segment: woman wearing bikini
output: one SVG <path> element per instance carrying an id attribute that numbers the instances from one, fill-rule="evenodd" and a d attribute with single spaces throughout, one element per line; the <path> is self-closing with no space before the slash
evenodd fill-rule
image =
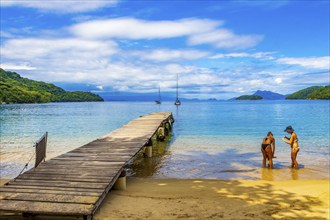
<path id="1" fill-rule="evenodd" d="M 290 138 L 286 136 L 285 135 L 282 139 L 283 141 L 291 146 L 291 157 L 292 163 L 291 167 L 294 168 L 298 169 L 298 164 L 296 159 L 297 157 L 297 155 L 300 149 L 298 143 L 298 139 L 296 133 L 294 133 L 294 128 L 293 130 L 292 126 L 289 126 L 283 131 L 288 133 L 292 136 Z"/>
<path id="2" fill-rule="evenodd" d="M 276 157 L 274 157 L 275 149 L 275 139 L 273 136 L 272 132 L 268 132 L 267 136 L 265 137 L 264 138 L 261 145 L 261 149 L 263 156 L 262 166 L 265 167 L 266 167 L 266 159 L 268 159 L 268 166 L 269 168 L 273 168 L 273 163 L 272 159 Z"/>

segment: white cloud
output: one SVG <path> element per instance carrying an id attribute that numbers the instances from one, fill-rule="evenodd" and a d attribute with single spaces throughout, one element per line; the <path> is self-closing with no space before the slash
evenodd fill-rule
<path id="1" fill-rule="evenodd" d="M 1 38 L 12 38 L 15 36 L 11 33 L 6 31 L 0 30 L 0 34 Z"/>
<path id="2" fill-rule="evenodd" d="M 195 69 L 194 68 L 193 66 L 185 66 L 177 64 L 169 64 L 165 66 L 165 69 L 167 73 L 174 74 L 182 74 L 186 73 L 191 72 Z"/>
<path id="3" fill-rule="evenodd" d="M 194 60 L 199 59 L 205 57 L 209 55 L 209 52 L 197 50 L 188 49 L 186 50 L 181 50 L 161 49 L 156 49 L 158 50 L 142 51 L 136 51 L 132 53 L 132 55 L 137 56 L 144 60 L 161 61 L 159 62 L 169 61 L 190 60 Z"/>
<path id="4" fill-rule="evenodd" d="M 33 70 L 25 71 L 26 77 L 37 80 L 43 79 L 41 80 L 48 82 L 87 82 L 98 84 L 103 84 L 98 82 L 105 78 L 100 73 L 108 66 L 111 61 L 113 55 L 117 53 L 118 51 L 117 45 L 111 41 L 98 41 L 75 39 L 46 39 L 28 38 L 26 39 L 16 39 L 5 41 L 4 45 L 0 48 L 1 52 L 2 62 L 9 63 L 24 63 L 26 62 L 37 69 Z"/>
<path id="5" fill-rule="evenodd" d="M 330 57 L 328 56 L 324 56 L 322 57 L 316 57 L 298 58 L 281 58 L 277 60 L 278 63 L 292 65 L 298 65 L 306 68 L 321 69 L 330 69 Z"/>
<path id="6" fill-rule="evenodd" d="M 0 67 L 3 69 L 10 70 L 35 70 L 36 68 L 37 67 L 32 67 L 30 64 L 26 63 L 14 64 L 16 63 L 0 63 Z"/>
<path id="7" fill-rule="evenodd" d="M 279 84 L 282 83 L 283 79 L 279 77 L 277 79 L 276 77 L 274 81 Z"/>
<path id="8" fill-rule="evenodd" d="M 263 36 L 259 35 L 237 35 L 230 31 L 231 30 L 223 29 L 219 29 L 211 32 L 208 32 L 194 35 L 190 37 L 188 41 L 190 45 L 211 44 L 218 48 L 225 49 L 245 49 L 247 48 L 256 46 L 263 38 Z"/>
<path id="9" fill-rule="evenodd" d="M 272 60 L 275 58 L 272 56 L 270 56 L 276 52 L 264 52 L 248 53 L 244 52 L 242 53 L 236 53 L 218 54 L 214 55 L 210 57 L 210 59 L 214 59 L 229 58 L 254 58 L 259 59 Z"/>
<path id="10" fill-rule="evenodd" d="M 85 22 L 72 26 L 70 29 L 72 33 L 80 37 L 95 39 L 113 38 L 134 39 L 158 39 L 178 37 L 207 32 L 213 30 L 223 22 L 219 21 L 214 21 L 206 19 L 197 19 L 193 18 L 189 19 L 184 19 L 173 21 L 168 20 L 166 21 L 149 21 L 126 17 L 124 18 L 120 18 L 104 20 L 97 20 Z"/>
<path id="11" fill-rule="evenodd" d="M 27 61 L 39 58 L 47 58 L 52 57 L 52 58 L 61 56 L 67 60 L 70 60 L 78 57 L 80 61 L 80 59 L 93 59 L 93 57 L 106 57 L 116 53 L 117 47 L 115 43 L 111 41 L 97 41 L 76 39 L 72 38 L 68 39 L 48 39 L 28 38 L 23 39 L 14 39 L 6 41 L 2 47 L 1 45 L 1 55 L 3 58 L 14 59 L 26 60 Z"/>
<path id="12" fill-rule="evenodd" d="M 104 89 L 102 85 L 97 86 L 95 87 L 99 89 L 99 90 L 103 90 Z"/>
<path id="13" fill-rule="evenodd" d="M 46 0 L 2 0 L 0 3 L 1 7 L 11 7 L 16 6 L 21 7 L 34 8 L 40 10 L 49 12 L 64 13 L 70 13 L 81 12 L 92 11 L 100 8 L 107 7 L 115 5 L 118 1 L 119 0 L 110 0 L 104 1 L 94 0 L 90 1 L 90 0 L 85 1 L 79 0 L 50 0 L 52 1 Z"/>
<path id="14" fill-rule="evenodd" d="M 104 39 L 115 38 L 137 40 L 141 40 L 145 39 L 149 40 L 154 39 L 162 39 L 180 37 L 187 37 L 189 46 L 190 45 L 210 44 L 218 48 L 227 49 L 243 49 L 256 46 L 263 38 L 261 35 L 238 35 L 229 30 L 224 28 L 219 28 L 224 22 L 215 20 L 194 18 L 175 20 L 150 21 L 127 17 L 121 18 L 102 20 L 96 20 L 80 23 L 69 28 L 70 32 L 79 37 L 91 39 Z"/>

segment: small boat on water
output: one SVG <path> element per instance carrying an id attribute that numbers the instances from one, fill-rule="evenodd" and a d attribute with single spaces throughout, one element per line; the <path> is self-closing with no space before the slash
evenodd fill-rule
<path id="1" fill-rule="evenodd" d="M 160 85 L 159 87 L 159 96 L 157 100 L 155 100 L 156 105 L 157 104 L 161 104 L 161 100 L 160 89 Z"/>
<path id="2" fill-rule="evenodd" d="M 177 82 L 176 95 L 176 100 L 174 104 L 174 105 L 178 105 L 176 106 L 181 105 L 181 102 L 178 97 L 178 73 L 177 76 Z"/>
<path id="3" fill-rule="evenodd" d="M 177 99 L 174 104 L 177 105 L 181 105 L 181 101 Z"/>

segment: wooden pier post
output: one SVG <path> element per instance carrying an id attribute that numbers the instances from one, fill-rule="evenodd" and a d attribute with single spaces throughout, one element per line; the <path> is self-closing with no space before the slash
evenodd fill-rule
<path id="1" fill-rule="evenodd" d="M 148 142 L 145 146 L 144 149 L 144 156 L 150 158 L 152 157 L 152 141 L 150 138 Z"/>
<path id="2" fill-rule="evenodd" d="M 123 170 L 120 175 L 116 181 L 114 185 L 114 189 L 117 190 L 126 190 L 126 170 Z"/>
<path id="3" fill-rule="evenodd" d="M 157 138 L 158 140 L 163 141 L 165 138 L 165 131 L 163 123 L 162 122 L 162 126 L 158 128 L 157 133 Z"/>

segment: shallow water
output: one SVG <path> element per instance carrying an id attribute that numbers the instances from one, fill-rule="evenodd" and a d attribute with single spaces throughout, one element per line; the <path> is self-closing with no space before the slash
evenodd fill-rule
<path id="1" fill-rule="evenodd" d="M 176 121 L 173 128 L 172 137 L 168 143 L 161 143 L 154 150 L 155 157 L 151 159 L 137 157 L 130 165 L 130 174 L 137 176 L 151 176 L 157 178 L 171 177 L 178 178 L 209 178 L 232 179 L 329 179 L 329 148 L 330 134 L 329 111 L 330 105 L 329 101 L 220 101 L 218 102 L 183 102 L 181 106 L 177 107 L 171 102 L 165 102 L 160 105 L 146 102 L 115 102 L 93 103 L 61 103 L 39 104 L 9 105 L 0 105 L 0 154 L 1 160 L 0 165 L 2 178 L 13 178 L 18 174 L 33 154 L 33 144 L 45 131 L 49 132 L 47 154 L 49 158 L 76 148 L 118 128 L 136 117 L 156 111 L 171 111 Z M 261 162 L 260 144 L 263 137 L 268 131 L 272 131 L 277 140 L 274 164 L 276 169 L 272 170 L 260 168 Z M 301 169 L 297 171 L 289 169 L 290 163 L 290 146 L 279 140 L 286 134 L 282 131 L 288 125 L 292 125 L 296 131 L 301 149 L 298 156 Z M 30 167 L 34 164 L 32 159 Z"/>

